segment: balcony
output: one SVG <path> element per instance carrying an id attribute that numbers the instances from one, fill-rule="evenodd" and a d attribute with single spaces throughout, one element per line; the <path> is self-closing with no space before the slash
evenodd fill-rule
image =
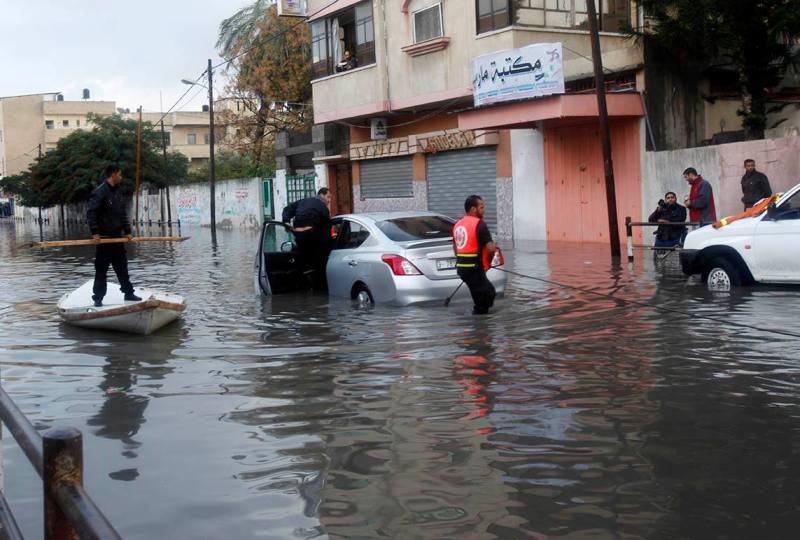
<path id="1" fill-rule="evenodd" d="M 346 117 L 352 118 L 379 114 L 388 110 L 388 102 L 385 97 L 385 80 L 377 63 L 335 74 L 312 81 L 315 123 L 322 123 Z"/>

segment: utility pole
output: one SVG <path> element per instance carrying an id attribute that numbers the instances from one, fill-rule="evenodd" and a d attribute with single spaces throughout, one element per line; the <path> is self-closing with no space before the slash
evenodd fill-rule
<path id="1" fill-rule="evenodd" d="M 41 232 L 41 227 L 43 222 L 42 219 L 42 213 L 41 206 L 38 206 L 38 219 L 40 227 L 40 234 Z M 38 145 L 38 158 L 41 159 L 42 155 L 42 145 L 40 142 Z"/>
<path id="2" fill-rule="evenodd" d="M 611 245 L 611 255 L 613 260 L 620 260 L 621 254 L 618 224 L 615 187 L 608 116 L 603 69 L 599 37 L 597 14 L 594 0 L 587 0 L 595 81 L 597 99 L 599 112 L 600 132 L 604 164 L 605 182 L 609 228 L 609 238 Z"/>
<path id="3" fill-rule="evenodd" d="M 215 139 L 213 99 L 213 74 L 212 61 L 209 57 L 207 70 L 208 76 L 209 115 L 209 127 L 210 165 L 210 222 L 212 241 L 216 244 L 215 198 L 215 162 L 214 149 Z"/>
<path id="4" fill-rule="evenodd" d="M 166 141 L 164 123 L 162 117 L 161 124 L 162 144 L 165 172 L 167 171 L 168 160 L 167 159 Z M 167 217 L 168 223 L 169 228 L 171 229 L 171 211 L 170 200 L 169 179 L 167 179 L 166 188 Z M 162 223 L 164 218 L 162 208 L 162 213 L 161 217 Z"/>
<path id="5" fill-rule="evenodd" d="M 138 112 L 137 139 L 136 161 L 135 176 L 136 174 L 135 187 L 135 217 L 137 232 L 137 236 L 139 229 L 139 194 L 140 184 L 141 162 L 141 138 L 142 116 L 142 108 L 140 104 Z"/>

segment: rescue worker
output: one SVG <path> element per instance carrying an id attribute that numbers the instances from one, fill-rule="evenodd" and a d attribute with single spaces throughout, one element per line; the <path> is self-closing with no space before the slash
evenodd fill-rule
<path id="1" fill-rule="evenodd" d="M 466 215 L 456 223 L 453 229 L 454 250 L 456 257 L 457 274 L 468 287 L 474 302 L 473 314 L 486 314 L 493 304 L 496 293 L 495 288 L 486 276 L 486 271 L 490 268 L 496 249 L 489 228 L 483 220 L 485 209 L 485 202 L 479 195 L 471 195 L 466 200 L 464 206 Z"/>
<path id="2" fill-rule="evenodd" d="M 298 248 L 301 268 L 304 273 L 312 272 L 312 286 L 318 290 L 327 290 L 326 271 L 327 260 L 331 249 L 331 231 L 330 212 L 329 208 L 332 195 L 328 188 L 324 187 L 319 189 L 316 196 L 296 201 L 285 207 L 282 214 L 282 221 L 287 224 L 291 222 Z"/>
<path id="3" fill-rule="evenodd" d="M 93 190 L 88 203 L 87 220 L 93 239 L 98 240 L 103 237 L 112 238 L 123 237 L 132 238 L 130 223 L 127 216 L 124 200 L 119 188 L 122 181 L 121 168 L 114 163 L 106 167 L 104 174 L 105 180 Z M 102 301 L 107 291 L 107 276 L 109 264 L 112 266 L 120 283 L 120 289 L 124 294 L 124 301 L 138 301 L 142 299 L 134 294 L 134 288 L 129 278 L 126 250 L 122 243 L 112 243 L 108 244 L 96 244 L 95 275 L 93 289 L 93 300 L 96 307 L 103 306 Z"/>

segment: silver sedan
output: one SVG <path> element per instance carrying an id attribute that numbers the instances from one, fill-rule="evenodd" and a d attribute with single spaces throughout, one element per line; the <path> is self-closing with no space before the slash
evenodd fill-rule
<path id="1" fill-rule="evenodd" d="M 443 301 L 459 286 L 460 280 L 455 271 L 455 258 L 452 247 L 452 229 L 455 222 L 451 218 L 430 212 L 406 211 L 340 215 L 332 219 L 333 247 L 327 265 L 326 273 L 329 293 L 333 296 L 355 299 L 367 303 L 385 303 L 404 305 Z M 259 285 L 262 291 L 268 294 L 276 294 L 304 288 L 308 281 L 299 268 L 296 248 L 291 230 L 280 222 L 267 222 L 263 229 L 256 263 Z M 506 273 L 492 268 L 487 274 L 499 296 L 505 292 Z M 455 298 L 469 298 L 468 287 L 462 286 Z M 500 266 L 504 263 L 501 251 L 495 256 L 494 266 Z"/>

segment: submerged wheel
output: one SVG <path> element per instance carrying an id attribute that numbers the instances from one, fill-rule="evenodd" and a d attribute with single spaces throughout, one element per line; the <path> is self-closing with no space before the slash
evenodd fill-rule
<path id="1" fill-rule="evenodd" d="M 711 260 L 706 267 L 701 277 L 707 284 L 708 290 L 713 291 L 730 291 L 732 288 L 740 286 L 742 282 L 740 274 L 735 265 L 725 258 L 718 257 Z"/>
<path id="2" fill-rule="evenodd" d="M 358 284 L 354 289 L 353 294 L 353 299 L 356 300 L 359 305 L 369 305 L 374 304 L 374 300 L 370 291 L 366 286 L 362 284 Z"/>

